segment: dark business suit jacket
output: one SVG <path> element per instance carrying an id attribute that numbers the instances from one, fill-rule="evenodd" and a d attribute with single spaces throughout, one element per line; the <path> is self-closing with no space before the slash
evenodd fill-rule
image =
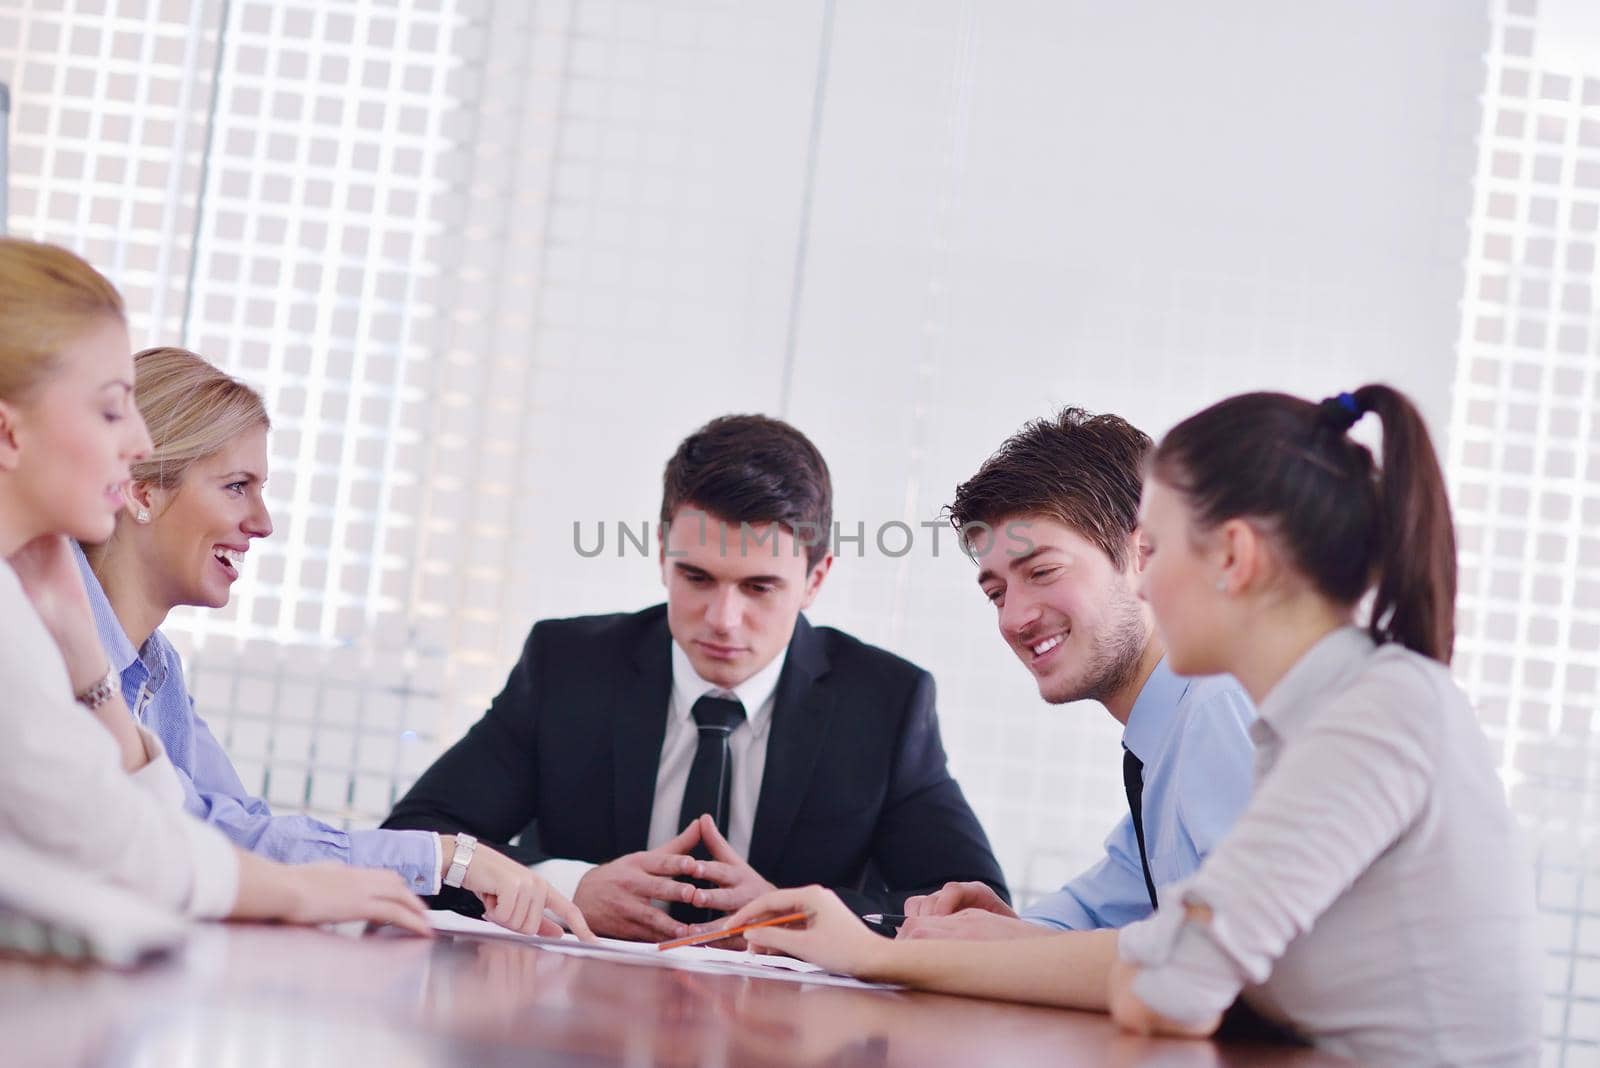
<path id="1" fill-rule="evenodd" d="M 800 616 L 779 678 L 748 862 L 777 887 L 816 883 L 831 887 L 858 912 L 899 912 L 905 896 L 935 890 L 949 880 L 981 880 L 1006 897 L 1003 879 L 984 832 L 947 767 L 936 718 L 932 676 L 912 663 Z M 521 658 L 484 717 L 430 767 L 396 806 L 383 826 L 469 833 L 500 847 L 528 828 L 537 847 L 506 850 L 527 863 L 555 857 L 602 863 L 645 848 L 673 675 L 665 604 L 636 613 L 541 621 L 532 628 Z M 437 903 L 465 911 L 481 911 L 472 895 L 445 889 Z"/>

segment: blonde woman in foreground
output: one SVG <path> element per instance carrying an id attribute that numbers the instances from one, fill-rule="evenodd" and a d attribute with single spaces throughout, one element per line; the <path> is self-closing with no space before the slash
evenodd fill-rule
<path id="1" fill-rule="evenodd" d="M 446 880 L 479 896 L 490 919 L 523 933 L 561 934 L 561 927 L 544 914 L 547 907 L 583 938 L 591 935 L 580 912 L 534 871 L 466 837 L 414 830 L 360 829 L 346 832 L 302 814 L 273 814 L 265 801 L 248 793 L 224 750 L 196 712 L 176 650 L 159 629 L 173 607 L 225 607 L 253 542 L 274 529 L 262 492 L 268 477 L 268 416 L 260 395 L 191 351 L 157 347 L 134 356 L 134 402 L 151 436 L 150 454 L 132 465 L 125 510 L 117 516 L 114 534 L 100 545 L 88 546 L 77 559 L 103 645 L 134 718 L 162 741 L 183 791 L 183 808 L 250 851 L 290 863 L 328 860 L 397 872 L 415 894 L 435 895 Z"/>
<path id="2" fill-rule="evenodd" d="M 429 933 L 422 904 L 395 873 L 327 863 L 288 866 L 246 853 L 182 810 L 182 789 L 159 740 L 132 720 L 97 634 L 70 541 L 100 542 L 111 534 L 132 464 L 149 451 L 149 438 L 133 402 L 134 372 L 121 297 L 110 283 L 77 256 L 59 247 L 0 237 L 0 611 L 7 639 L 0 644 L 0 834 L 161 905 L 193 916 L 283 920 L 309 924 L 354 920 L 388 922 L 420 934 Z"/>
<path id="3" fill-rule="evenodd" d="M 1191 879 L 1173 885 L 1157 915 L 1116 932 L 1086 932 L 1004 943 L 892 941 L 873 935 L 830 894 L 816 888 L 770 893 L 729 918 L 730 925 L 797 910 L 811 916 L 806 928 L 751 930 L 748 943 L 863 976 L 941 991 L 1107 1011 L 1129 1031 L 1208 1036 L 1236 996 L 1319 1046 L 1371 1065 L 1523 1065 L 1537 1061 L 1540 989 L 1532 875 L 1480 729 L 1466 698 L 1450 678 L 1456 575 L 1454 533 L 1439 465 L 1421 417 L 1405 396 L 1385 386 L 1368 386 L 1315 404 L 1279 393 L 1231 397 L 1181 423 L 1158 446 L 1144 493 L 1140 523 L 1150 556 L 1142 586 L 1177 674 L 1234 674 L 1258 707 L 1256 782 L 1246 812 Z M 1382 469 L 1346 431 L 1369 412 L 1383 424 Z M 1356 626 L 1357 605 L 1375 587 L 1369 624 Z"/>

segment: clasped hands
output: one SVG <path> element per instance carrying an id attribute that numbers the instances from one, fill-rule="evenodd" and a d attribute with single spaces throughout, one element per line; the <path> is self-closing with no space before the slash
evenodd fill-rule
<path id="1" fill-rule="evenodd" d="M 683 903 L 699 908 L 730 914 L 774 888 L 731 847 L 708 814 L 700 816 L 673 839 L 656 848 L 629 854 L 589 870 L 579 883 L 572 899 L 597 934 L 640 941 L 657 941 L 678 938 L 723 926 L 722 922 L 696 926 L 681 923 L 651 902 Z M 702 843 L 711 859 L 699 860 L 689 853 Z M 714 884 L 709 890 L 678 879 L 691 878 Z"/>

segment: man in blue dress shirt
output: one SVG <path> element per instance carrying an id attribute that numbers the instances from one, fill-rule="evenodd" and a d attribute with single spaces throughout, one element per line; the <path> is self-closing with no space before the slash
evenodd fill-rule
<path id="1" fill-rule="evenodd" d="M 1162 888 L 1193 873 L 1209 850 L 1227 833 L 1249 797 L 1253 756 L 1248 730 L 1254 711 L 1243 689 L 1230 676 L 1184 679 L 1170 672 L 1150 611 L 1137 595 L 1148 552 L 1136 526 L 1144 461 L 1153 444 L 1148 436 L 1118 417 L 1067 408 L 1054 419 L 1033 421 L 1004 443 L 957 492 L 948 514 L 979 569 L 978 584 L 995 608 L 1001 635 L 1034 677 L 1042 697 L 1053 704 L 1095 699 L 1123 726 L 1122 774 L 1129 809 L 1106 841 L 1106 856 L 1070 883 L 1017 913 L 982 883 L 950 883 L 934 894 L 908 899 L 900 937 L 1007 938 L 1127 925 L 1152 914 Z"/>

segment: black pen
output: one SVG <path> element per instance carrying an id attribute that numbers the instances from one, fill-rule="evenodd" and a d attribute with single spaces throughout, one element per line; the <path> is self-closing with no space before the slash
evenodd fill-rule
<path id="1" fill-rule="evenodd" d="M 878 933 L 892 937 L 908 917 L 901 914 L 866 914 L 861 917 L 862 921 Z"/>

